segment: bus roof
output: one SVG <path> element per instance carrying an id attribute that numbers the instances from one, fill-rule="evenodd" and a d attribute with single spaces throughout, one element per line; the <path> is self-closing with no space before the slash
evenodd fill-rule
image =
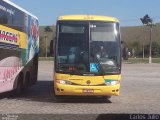
<path id="1" fill-rule="evenodd" d="M 84 21 L 82 20 L 87 21 L 107 21 L 114 22 L 118 22 L 120 21 L 116 18 L 107 16 L 103 16 L 91 15 L 63 15 L 65 16 L 60 16 L 58 17 L 58 21 L 63 20 L 65 21 L 70 20 L 76 21 L 80 20 Z"/>
<path id="2" fill-rule="evenodd" d="M 14 3 L 9 0 L 3 0 L 3 1 L 16 8 L 29 15 L 37 19 L 39 19 L 37 17 L 24 9 Z"/>

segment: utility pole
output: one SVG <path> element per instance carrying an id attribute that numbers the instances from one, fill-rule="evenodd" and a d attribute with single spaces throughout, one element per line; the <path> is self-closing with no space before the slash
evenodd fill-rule
<path id="1" fill-rule="evenodd" d="M 140 19 L 143 24 L 143 26 L 145 25 L 150 26 L 150 37 L 149 50 L 149 63 L 152 63 L 152 30 L 154 23 L 153 25 L 153 21 L 148 15 L 147 13 L 143 18 L 140 18 Z M 144 28 L 145 27 L 143 27 L 143 28 Z M 144 31 L 144 30 L 143 29 L 143 31 Z"/>
<path id="2" fill-rule="evenodd" d="M 45 37 L 44 35 L 45 38 L 46 48 L 46 56 L 45 56 L 47 59 L 47 35 L 45 33 Z"/>
<path id="3" fill-rule="evenodd" d="M 152 63 L 152 32 L 153 24 L 149 25 L 150 27 L 150 39 L 149 52 L 149 63 Z"/>
<path id="4" fill-rule="evenodd" d="M 152 37 L 153 27 L 157 25 L 154 24 L 150 24 L 147 26 L 150 26 L 150 38 L 149 51 L 149 63 L 152 63 Z"/>
<path id="5" fill-rule="evenodd" d="M 143 24 L 143 31 L 144 37 L 142 41 L 142 46 L 143 58 L 144 60 L 144 45 L 145 37 L 145 33 L 144 35 L 145 31 L 144 28 L 145 26 Z"/>

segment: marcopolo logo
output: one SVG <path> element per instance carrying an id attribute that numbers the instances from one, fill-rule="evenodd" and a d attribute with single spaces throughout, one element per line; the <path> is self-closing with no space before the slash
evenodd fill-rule
<path id="1" fill-rule="evenodd" d="M 6 42 L 14 43 L 14 44 L 18 42 L 18 34 L 13 33 L 2 30 L 0 30 L 0 40 L 2 40 Z"/>

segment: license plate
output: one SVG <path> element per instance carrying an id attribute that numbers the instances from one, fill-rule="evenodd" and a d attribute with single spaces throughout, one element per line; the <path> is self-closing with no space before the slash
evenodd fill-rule
<path id="1" fill-rule="evenodd" d="M 83 93 L 93 93 L 95 91 L 92 89 L 83 89 Z"/>

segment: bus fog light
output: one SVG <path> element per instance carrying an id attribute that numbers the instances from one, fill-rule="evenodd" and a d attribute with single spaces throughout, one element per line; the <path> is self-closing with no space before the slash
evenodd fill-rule
<path id="1" fill-rule="evenodd" d="M 111 85 L 115 85 L 119 82 L 116 81 L 111 81 Z"/>
<path id="2" fill-rule="evenodd" d="M 72 84 L 72 82 L 65 80 L 57 80 L 57 83 L 61 84 L 70 85 Z"/>
<path id="3" fill-rule="evenodd" d="M 64 80 L 60 80 L 59 83 L 62 84 L 66 84 L 66 83 Z"/>

